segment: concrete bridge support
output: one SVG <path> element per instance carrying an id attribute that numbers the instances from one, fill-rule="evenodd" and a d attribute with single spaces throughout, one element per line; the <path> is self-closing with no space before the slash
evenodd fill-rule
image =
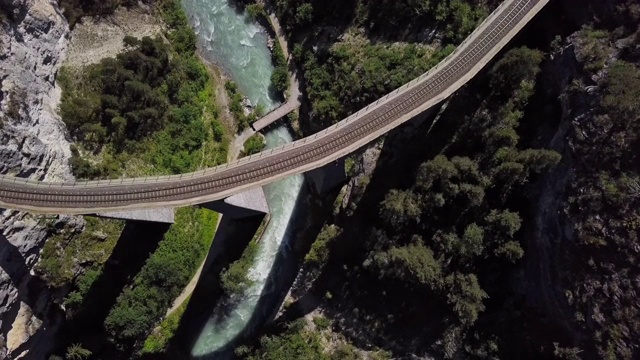
<path id="1" fill-rule="evenodd" d="M 207 203 L 200 204 L 199 206 L 218 212 L 231 219 L 241 219 L 259 215 L 267 215 L 270 211 L 262 187 L 258 187 L 232 196 L 225 199 Z M 169 224 L 174 224 L 174 208 L 159 208 L 157 209 L 142 209 L 138 210 L 110 212 L 92 214 L 86 215 L 104 218 L 132 221 L 151 222 Z"/>
<path id="2" fill-rule="evenodd" d="M 234 219 L 241 219 L 259 215 L 265 215 L 270 213 L 264 192 L 262 187 L 257 187 L 238 194 L 234 195 L 223 200 L 200 204 L 199 206 L 221 213 L 226 217 Z"/>
<path id="3" fill-rule="evenodd" d="M 168 224 L 173 224 L 175 221 L 174 212 L 174 208 L 160 208 L 156 209 L 145 209 L 129 211 L 122 211 L 90 214 L 86 216 L 93 216 L 101 218 L 115 219 L 131 221 L 152 222 Z"/>
<path id="4" fill-rule="evenodd" d="M 312 186 L 315 191 L 320 194 L 325 193 L 337 187 L 347 181 L 347 178 L 345 170 L 345 158 L 343 157 L 324 166 L 305 173 L 306 178 Z"/>

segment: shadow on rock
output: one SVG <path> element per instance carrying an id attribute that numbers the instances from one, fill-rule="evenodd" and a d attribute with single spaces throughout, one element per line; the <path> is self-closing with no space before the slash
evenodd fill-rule
<path id="1" fill-rule="evenodd" d="M 12 339 L 8 339 L 7 346 L 13 353 L 18 354 L 30 348 L 33 343 L 52 335 L 48 334 L 63 317 L 63 311 L 51 301 L 51 293 L 43 280 L 31 274 L 22 255 L 16 246 L 9 242 L 5 235 L 0 234 L 0 276 L 4 278 L 3 271 L 9 279 L 13 288 L 1 289 L 2 300 L 6 306 L 11 304 L 0 320 L 0 334 L 8 334 L 10 330 L 15 330 L 14 323 L 22 323 L 27 331 L 27 327 L 31 328 L 35 326 L 43 330 L 38 332 L 37 338 L 29 338 L 23 343 L 12 343 Z M 34 359 L 44 354 L 37 354 L 37 351 L 30 351 L 23 359 Z"/>
<path id="2" fill-rule="evenodd" d="M 104 321 L 124 288 L 129 285 L 141 269 L 150 255 L 155 250 L 169 228 L 169 224 L 164 224 L 145 222 L 127 222 L 111 255 L 104 265 L 101 275 L 93 284 L 85 296 L 79 311 L 66 321 L 61 330 L 56 343 L 62 346 L 57 351 L 63 353 L 67 345 L 74 343 L 81 343 L 96 355 L 102 355 L 112 359 L 117 350 L 108 340 L 108 335 L 104 328 Z"/>

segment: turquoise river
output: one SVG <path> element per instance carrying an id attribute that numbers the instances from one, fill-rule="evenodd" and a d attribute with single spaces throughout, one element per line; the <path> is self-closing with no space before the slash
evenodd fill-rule
<path id="1" fill-rule="evenodd" d="M 205 59 L 222 68 L 226 74 L 234 80 L 253 105 L 261 104 L 268 110 L 277 106 L 277 102 L 270 90 L 270 79 L 273 69 L 270 52 L 267 46 L 267 36 L 258 25 L 250 21 L 245 13 L 238 12 L 227 0 L 183 0 L 183 5 L 198 36 L 199 45 Z M 249 319 L 253 316 L 266 314 L 274 310 L 257 308 L 260 297 L 276 289 L 266 289 L 267 284 L 273 284 L 268 278 L 279 271 L 273 268 L 276 258 L 292 235 L 287 229 L 294 214 L 295 205 L 303 184 L 303 177 L 298 175 L 287 178 L 264 187 L 271 213 L 270 221 L 259 243 L 259 251 L 256 259 L 249 272 L 249 276 L 253 281 L 253 285 L 242 296 L 233 300 L 234 308 L 230 311 L 219 311 L 213 310 L 213 314 L 199 335 L 191 351 L 193 356 L 199 358 L 224 358 L 224 354 L 215 352 L 228 346 L 230 341 L 247 330 Z M 279 127 L 266 134 L 268 149 L 293 141 L 286 127 Z M 221 305 L 212 304 L 213 308 Z"/>

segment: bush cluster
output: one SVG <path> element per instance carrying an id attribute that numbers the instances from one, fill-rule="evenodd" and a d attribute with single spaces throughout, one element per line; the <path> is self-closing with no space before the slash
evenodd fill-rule
<path id="1" fill-rule="evenodd" d="M 63 90 L 60 114 L 79 146 L 72 148 L 71 167 L 78 178 L 106 178 L 119 176 L 133 159 L 142 159 L 149 169 L 135 175 L 184 172 L 192 170 L 202 165 L 211 166 L 226 160 L 226 146 L 223 129 L 217 118 L 217 111 L 213 102 L 212 84 L 207 70 L 195 55 L 195 35 L 178 0 L 163 0 L 158 7 L 169 28 L 166 37 L 171 41 L 167 44 L 162 37 L 137 39 L 129 36 L 124 39 L 126 50 L 115 58 L 104 59 L 99 63 L 76 71 L 66 68 L 61 70 L 58 80 Z M 99 155 L 99 159 L 86 159 L 92 153 Z"/>
<path id="2" fill-rule="evenodd" d="M 243 149 L 240 155 L 242 157 L 252 155 L 260 152 L 266 147 L 266 143 L 263 135 L 256 133 L 247 139 L 244 144 Z"/>
<path id="3" fill-rule="evenodd" d="M 161 241 L 157 249 L 149 258 L 134 280 L 130 288 L 125 289 L 119 297 L 105 320 L 105 327 L 112 338 L 119 344 L 131 344 L 149 333 L 154 326 L 164 315 L 171 304 L 189 282 L 209 248 L 213 239 L 217 222 L 217 214 L 208 210 L 192 208 L 181 208 L 176 211 L 175 222 Z"/>
<path id="4" fill-rule="evenodd" d="M 449 0 L 436 2 L 428 0 L 348 0 L 344 1 L 340 0 L 276 0 L 275 5 L 276 13 L 285 25 L 287 30 L 293 33 L 306 30 L 313 26 L 333 25 L 350 22 L 354 25 L 362 27 L 373 33 L 395 38 L 401 38 L 412 33 L 421 32 L 427 25 L 441 30 L 448 44 L 462 41 L 488 13 L 489 7 L 495 5 L 498 1 Z"/>
<path id="5" fill-rule="evenodd" d="M 384 225 L 372 233 L 370 241 L 371 250 L 364 265 L 379 277 L 399 283 L 404 282 L 408 289 L 427 289 L 446 298 L 452 312 L 460 323 L 466 326 L 473 324 L 484 309 L 484 301 L 488 295 L 480 284 L 488 258 L 498 265 L 502 261 L 513 263 L 522 257 L 524 253 L 517 235 L 522 223 L 520 214 L 509 207 L 508 199 L 515 189 L 525 183 L 530 175 L 546 171 L 560 160 L 560 155 L 552 151 L 541 149 L 517 149 L 519 138 L 516 130 L 522 115 L 522 110 L 531 94 L 542 58 L 541 52 L 524 48 L 516 48 L 506 53 L 494 66 L 490 73 L 491 93 L 488 103 L 501 105 L 489 112 L 482 108 L 455 134 L 454 139 L 469 139 L 450 147 L 451 154 L 438 155 L 420 166 L 414 184 L 408 189 L 391 190 L 380 205 L 380 217 Z"/>
<path id="6" fill-rule="evenodd" d="M 247 115 L 243 104 L 244 96 L 240 91 L 236 83 L 230 80 L 225 83 L 225 89 L 230 100 L 229 109 L 236 120 L 238 127 L 238 132 L 240 132 L 247 128 L 254 122 L 264 115 L 264 108 L 262 104 L 258 104 L 252 112 Z"/>
<path id="7" fill-rule="evenodd" d="M 338 121 L 401 86 L 431 68 L 452 51 L 454 47 L 447 47 L 435 53 L 431 50 L 415 45 L 402 45 L 339 43 L 331 48 L 326 56 L 320 57 L 310 49 L 306 51 L 298 47 L 295 52 L 304 68 L 307 93 L 313 109 L 312 121 L 320 125 L 327 126 Z"/>

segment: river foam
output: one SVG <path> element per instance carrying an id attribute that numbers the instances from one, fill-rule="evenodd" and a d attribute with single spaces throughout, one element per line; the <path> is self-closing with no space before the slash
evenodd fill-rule
<path id="1" fill-rule="evenodd" d="M 278 104 L 277 96 L 270 90 L 271 76 L 273 69 L 270 51 L 267 46 L 267 36 L 262 28 L 250 20 L 246 13 L 238 13 L 235 8 L 229 5 L 228 0 L 182 0 L 183 6 L 197 35 L 201 51 L 205 59 L 220 66 L 237 83 L 240 90 L 251 102 L 254 106 L 261 104 L 267 111 L 275 108 Z"/>
<path id="2" fill-rule="evenodd" d="M 227 348 L 240 334 L 246 334 L 252 318 L 256 316 L 263 318 L 274 309 L 258 308 L 261 297 L 274 292 L 278 271 L 274 266 L 277 258 L 284 255 L 288 248 L 287 243 L 293 235 L 288 229 L 303 182 L 303 175 L 296 175 L 265 186 L 264 190 L 271 211 L 270 220 L 259 243 L 256 259 L 248 272 L 248 276 L 254 284 L 241 295 L 214 305 L 213 313 L 200 333 L 191 351 L 193 356 L 199 359 L 212 358 L 218 359 L 226 357 L 219 350 Z M 267 111 L 275 108 L 278 104 L 276 97 L 270 90 L 270 79 L 273 72 L 273 67 L 265 33 L 258 25 L 250 21 L 246 14 L 236 12 L 234 8 L 229 6 L 228 0 L 182 0 L 183 4 L 197 35 L 201 51 L 205 59 L 223 68 L 231 77 L 253 105 L 262 104 Z M 267 148 L 274 148 L 290 142 L 292 138 L 285 126 L 273 130 L 266 134 Z"/>
<path id="3" fill-rule="evenodd" d="M 269 222 L 259 243 L 259 247 L 255 262 L 249 270 L 248 276 L 254 283 L 240 298 L 230 299 L 234 309 L 229 313 L 221 303 L 214 309 L 213 313 L 198 338 L 192 350 L 192 356 L 200 358 L 224 358 L 224 354 L 217 354 L 216 351 L 222 349 L 240 334 L 247 330 L 250 320 L 256 311 L 264 313 L 272 309 L 256 309 L 261 296 L 271 293 L 274 289 L 265 287 L 270 283 L 269 279 L 278 278 L 278 269 L 274 269 L 275 258 L 288 248 L 287 243 L 291 241 L 294 234 L 288 229 L 293 217 L 296 203 L 302 187 L 303 181 L 303 175 L 295 175 L 268 185 L 264 188 L 271 213 Z M 267 148 L 274 148 L 291 142 L 292 138 L 286 127 L 282 126 L 266 134 Z"/>

